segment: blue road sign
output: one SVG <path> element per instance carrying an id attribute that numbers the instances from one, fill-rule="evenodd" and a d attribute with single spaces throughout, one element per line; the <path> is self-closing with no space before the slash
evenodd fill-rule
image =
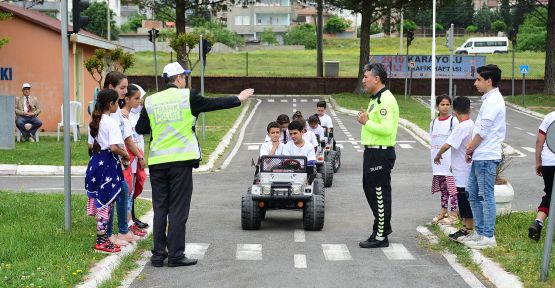
<path id="1" fill-rule="evenodd" d="M 520 70 L 520 74 L 528 74 L 530 72 L 529 67 L 528 65 L 520 65 L 519 72 Z"/>

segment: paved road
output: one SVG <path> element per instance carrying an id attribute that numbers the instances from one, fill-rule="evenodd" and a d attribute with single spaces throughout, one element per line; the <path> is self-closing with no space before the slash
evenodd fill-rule
<path id="1" fill-rule="evenodd" d="M 334 178 L 333 186 L 326 189 L 326 217 L 324 229 L 318 232 L 303 232 L 302 227 L 302 213 L 297 211 L 269 211 L 259 231 L 242 231 L 240 221 L 240 199 L 251 183 L 254 170 L 250 167 L 251 159 L 257 157 L 258 147 L 264 137 L 266 125 L 280 113 L 291 114 L 297 109 L 308 115 L 314 111 L 316 98 L 312 97 L 263 98 L 246 130 L 239 150 L 226 169 L 213 173 L 195 175 L 193 200 L 187 230 L 187 254 L 201 259 L 197 266 L 177 268 L 154 268 L 147 264 L 131 287 L 309 287 L 381 287 L 468 287 L 466 283 L 448 264 L 442 256 L 425 248 L 414 229 L 428 221 L 438 211 L 439 199 L 430 194 L 431 180 L 429 150 L 400 128 L 398 133 L 397 160 L 393 174 L 393 233 L 390 237 L 391 248 L 370 250 L 358 248 L 358 241 L 369 236 L 372 217 L 361 187 L 362 149 L 358 143 L 360 127 L 353 116 L 332 113 L 338 143 L 343 146 L 342 155 L 343 165 Z M 515 187 L 517 195 L 515 207 L 524 210 L 534 209 L 539 195 L 540 179 L 528 172 L 533 165 L 532 153 L 523 152 L 528 156 L 515 159 L 507 174 Z M 48 192 L 63 189 L 63 177 L 0 177 L 0 189 L 31 190 Z M 517 126 L 533 133 L 534 120 L 524 118 Z M 74 191 L 82 193 L 83 181 L 81 177 L 74 177 L 72 183 Z M 150 196 L 150 185 L 146 184 L 145 198 Z M 518 122 L 509 112 L 510 125 Z"/>

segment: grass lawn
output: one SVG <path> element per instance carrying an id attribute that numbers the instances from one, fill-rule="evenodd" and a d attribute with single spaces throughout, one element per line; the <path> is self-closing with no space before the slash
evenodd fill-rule
<path id="1" fill-rule="evenodd" d="M 254 51 L 248 53 L 248 76 L 254 76 L 311 77 L 316 75 L 316 50 L 302 50 L 298 51 Z M 324 39 L 324 61 L 331 60 L 340 61 L 340 67 L 339 76 L 344 77 L 356 77 L 358 72 L 359 39 Z M 236 53 L 208 53 L 205 75 L 210 76 L 247 76 L 247 52 L 238 52 Z M 516 52 L 515 57 L 515 76 L 520 77 L 518 69 L 520 64 L 527 64 L 530 68 L 528 79 L 543 78 L 545 59 L 545 53 L 531 52 Z M 154 60 L 152 52 L 137 52 L 135 54 L 136 64 L 126 71 L 126 75 L 153 75 Z M 382 38 L 370 40 L 370 55 L 395 55 L 399 53 L 399 38 Z M 505 78 L 511 78 L 511 72 L 512 54 L 485 54 L 487 63 L 497 64 L 501 69 Z M 431 54 L 432 38 L 415 38 L 410 48 L 410 54 Z M 449 51 L 445 46 L 445 37 L 436 37 L 436 54 L 441 55 L 448 55 Z M 170 53 L 158 52 L 158 75 L 161 75 L 164 64 L 170 62 Z M 460 46 L 467 38 L 459 37 L 455 39 L 455 46 Z M 192 75 L 199 75 L 198 66 Z M 192 59 L 198 59 L 198 54 L 192 54 Z M 406 46 L 404 46 L 402 54 L 406 53 Z M 175 52 L 172 58 L 175 62 Z"/>
<path id="2" fill-rule="evenodd" d="M 12 150 L 1 150 L 0 155 L 0 164 L 42 165 L 58 165 L 60 166 L 64 164 L 64 156 L 63 141 L 57 142 L 55 137 L 41 136 L 39 143 L 22 142 L 20 143 L 16 142 L 16 148 Z M 201 164 L 206 163 L 210 155 L 215 149 L 223 137 L 232 126 L 241 112 L 243 105 L 236 108 L 205 113 L 205 140 L 203 140 L 202 133 L 202 119 L 200 115 L 197 124 L 197 135 L 202 148 L 203 158 Z M 72 165 L 78 165 L 87 166 L 89 159 L 87 148 L 86 135 L 84 135 L 79 142 L 71 142 L 71 151 Z M 145 147 L 148 147 L 149 136 L 145 136 Z"/>
<path id="3" fill-rule="evenodd" d="M 511 96 L 505 97 L 506 101 L 522 106 L 539 113 L 543 114 L 547 114 L 555 110 L 555 97 L 546 96 L 542 94 L 534 94 L 526 95 L 524 101 L 524 106 L 522 100 L 522 94 L 515 94 L 514 101 Z"/>
<path id="4" fill-rule="evenodd" d="M 406 101 L 403 96 L 396 96 L 399 109 L 400 117 L 410 121 L 426 131 L 429 131 L 430 117 L 430 110 L 425 107 L 418 102 L 410 98 L 409 97 Z M 366 110 L 369 100 L 369 95 L 358 95 L 351 93 L 340 93 L 338 94 L 332 94 L 332 96 L 341 107 L 359 111 L 362 106 Z"/>
<path id="5" fill-rule="evenodd" d="M 79 283 L 87 275 L 91 265 L 105 257 L 105 254 L 95 253 L 92 248 L 95 240 L 96 230 L 95 218 L 86 216 L 86 195 L 72 195 L 72 229 L 69 233 L 64 230 L 64 201 L 63 194 L 48 194 L 0 192 L 0 234 L 0 277 L 3 287 L 72 287 Z M 138 200 L 136 207 L 137 215 L 142 215 L 151 209 L 150 201 Z"/>
<path id="6" fill-rule="evenodd" d="M 527 234 L 529 224 L 535 217 L 535 212 L 516 212 L 510 214 L 497 217 L 495 233 L 498 247 L 484 250 L 483 254 L 494 261 L 498 263 L 507 271 L 519 277 L 526 287 L 555 287 L 555 258 L 551 260 L 548 273 L 548 278 L 546 282 L 540 282 L 541 260 L 543 253 L 543 246 L 545 239 L 545 230 L 539 243 L 528 238 Z M 445 249 L 458 256 L 458 261 L 475 271 L 476 266 L 469 262 L 469 250 L 463 247 L 463 245 L 449 240 L 436 226 L 432 226 L 432 230 L 441 238 L 440 242 L 436 248 L 439 249 Z"/>

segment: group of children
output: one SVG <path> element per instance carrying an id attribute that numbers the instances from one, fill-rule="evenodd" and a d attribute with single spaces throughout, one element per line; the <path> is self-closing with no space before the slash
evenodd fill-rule
<path id="1" fill-rule="evenodd" d="M 134 199 L 142 193 L 146 178 L 144 152 L 144 140 L 142 136 L 136 133 L 134 129 L 139 117 L 145 92 L 140 86 L 133 84 L 129 85 L 125 75 L 119 72 L 111 72 L 106 75 L 104 89 L 98 93 L 89 129 L 88 145 L 91 157 L 87 169 L 85 179 L 85 186 L 88 197 L 87 214 L 96 217 L 97 229 L 97 235 L 94 250 L 98 252 L 109 253 L 119 253 L 122 247 L 145 236 L 148 224 L 142 222 L 134 216 Z M 117 213 L 119 235 L 113 234 L 114 205 Z"/>
<path id="2" fill-rule="evenodd" d="M 282 114 L 278 116 L 276 121 L 270 122 L 267 127 L 267 134 L 264 142 L 261 146 L 259 156 L 275 155 L 296 156 L 303 156 L 307 157 L 307 166 L 314 166 L 316 163 L 316 157 L 315 153 L 320 141 L 324 139 L 324 129 L 333 128 L 331 117 L 326 114 L 327 103 L 322 100 L 317 103 L 317 113 L 308 117 L 308 125 L 301 112 L 297 110 L 292 116 L 292 122 L 286 114 Z"/>
<path id="3" fill-rule="evenodd" d="M 459 223 L 459 213 L 465 227 L 449 235 L 450 239 L 463 243 L 473 229 L 473 220 L 472 211 L 468 199 L 468 193 L 465 189 L 471 168 L 471 163 L 466 161 L 466 148 L 472 137 L 474 123 L 470 116 L 470 102 L 469 98 L 462 96 L 455 98 L 452 102 L 448 95 L 436 96 L 436 107 L 439 113 L 437 117 L 430 124 L 431 153 L 433 174 L 432 193 L 440 192 L 441 198 L 441 208 L 439 213 L 432 219 L 432 223 L 440 223 L 446 225 L 453 225 Z M 454 117 L 450 112 L 452 105 Z M 448 212 L 449 201 L 451 205 Z"/>

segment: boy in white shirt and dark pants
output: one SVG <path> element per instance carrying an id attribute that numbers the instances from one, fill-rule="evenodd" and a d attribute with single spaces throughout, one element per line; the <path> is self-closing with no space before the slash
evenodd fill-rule
<path id="1" fill-rule="evenodd" d="M 479 92 L 484 93 L 482 97 L 483 102 L 475 123 L 472 140 L 468 145 L 466 149 L 467 162 L 472 161 L 471 171 L 467 185 L 467 189 L 474 219 L 476 232 L 470 236 L 464 243 L 468 248 L 481 249 L 496 247 L 496 242 L 494 234 L 496 215 L 496 207 L 494 191 L 496 176 L 496 170 L 502 158 L 502 144 L 506 135 L 506 112 L 504 99 L 498 88 L 501 77 L 501 70 L 495 65 L 487 65 L 477 68 L 478 76 L 474 84 Z"/>

